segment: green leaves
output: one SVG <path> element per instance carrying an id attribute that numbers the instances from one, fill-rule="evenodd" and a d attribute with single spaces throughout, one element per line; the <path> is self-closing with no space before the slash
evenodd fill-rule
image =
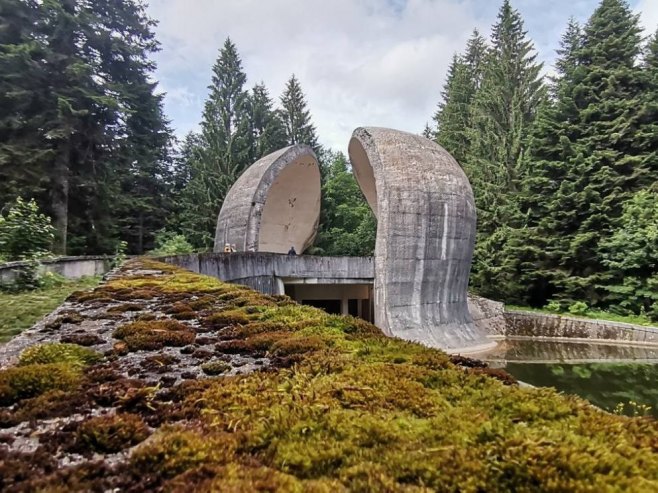
<path id="1" fill-rule="evenodd" d="M 40 256 L 49 251 L 54 239 L 54 230 L 50 218 L 41 213 L 35 200 L 25 201 L 19 196 L 5 214 L 0 216 L 0 254 L 10 260 L 23 260 Z"/>

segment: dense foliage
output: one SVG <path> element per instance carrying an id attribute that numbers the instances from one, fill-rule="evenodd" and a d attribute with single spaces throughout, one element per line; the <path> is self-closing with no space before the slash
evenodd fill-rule
<path id="1" fill-rule="evenodd" d="M 18 196 L 33 198 L 52 219 L 56 229 L 55 250 L 59 253 L 110 253 L 119 239 L 127 240 L 132 251 L 141 251 L 150 243 L 152 232 L 161 227 L 167 214 L 168 162 L 170 150 L 170 131 L 162 112 L 162 96 L 155 93 L 156 85 L 150 78 L 154 66 L 148 57 L 158 48 L 152 30 L 153 22 L 146 17 L 143 4 L 135 0 L 0 0 L 0 204 L 10 202 Z"/>
<path id="2" fill-rule="evenodd" d="M 436 140 L 459 158 L 473 186 L 478 210 L 478 233 L 472 285 L 483 295 L 511 302 L 542 306 L 552 299 L 566 307 L 578 302 L 627 314 L 648 314 L 658 321 L 658 255 L 656 249 L 658 154 L 656 119 L 658 112 L 658 40 L 655 35 L 644 45 L 637 17 L 624 0 L 602 0 L 584 27 L 571 20 L 562 39 L 554 77 L 543 85 L 531 43 L 527 39 L 520 16 L 505 0 L 484 57 L 477 33 L 472 39 L 465 54 L 455 58 L 445 86 L 444 97 L 435 118 L 438 125 Z"/>
<path id="3" fill-rule="evenodd" d="M 318 235 L 311 252 L 315 254 L 326 255 L 338 255 L 365 256 L 372 255 L 374 251 L 376 231 L 376 220 L 370 208 L 366 202 L 352 172 L 348 167 L 348 162 L 344 154 L 338 153 L 328 157 L 332 159 L 323 171 L 321 220 Z"/>

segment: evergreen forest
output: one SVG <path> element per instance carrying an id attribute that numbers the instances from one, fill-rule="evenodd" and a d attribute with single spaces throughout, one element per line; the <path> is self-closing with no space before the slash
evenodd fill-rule
<path id="1" fill-rule="evenodd" d="M 153 58 L 160 47 L 143 2 L 136 0 L 0 0 L 0 215 L 24 206 L 27 200 L 53 223 L 50 251 L 60 255 L 112 254 L 120 250 L 137 255 L 160 247 L 166 239 L 176 238 L 186 248 L 202 251 L 212 248 L 216 218 L 226 193 L 243 171 L 260 157 L 287 145 L 302 143 L 312 146 L 321 161 L 323 189 L 321 219 L 316 243 L 307 253 L 321 255 L 370 255 L 374 249 L 376 222 L 356 183 L 345 154 L 322 146 L 300 80 L 292 73 L 281 95 L 272 95 L 264 82 L 249 82 L 237 47 L 229 37 L 218 49 L 198 130 L 178 139 L 163 109 L 165 95 L 158 89 Z M 442 90 L 437 80 L 438 106 L 422 133 L 448 150 L 458 160 L 472 183 L 478 211 L 478 233 L 471 282 L 473 292 L 517 305 L 568 307 L 575 304 L 658 319 L 658 32 L 646 37 L 627 0 L 601 0 L 585 24 L 572 19 L 565 28 L 554 65 L 544 68 L 521 16 L 508 0 L 503 0 L 489 38 L 475 30 L 463 52 L 454 55 Z M 22 256 L 0 251 L 7 261 Z"/>

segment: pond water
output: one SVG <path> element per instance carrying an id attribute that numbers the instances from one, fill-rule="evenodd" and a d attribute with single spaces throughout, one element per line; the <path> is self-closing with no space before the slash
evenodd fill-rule
<path id="1" fill-rule="evenodd" d="M 480 357 L 494 367 L 503 368 L 519 380 L 535 386 L 553 387 L 562 392 L 579 395 L 602 409 L 612 411 L 623 404 L 622 413 L 631 415 L 635 413 L 650 414 L 658 419 L 658 347 L 629 346 L 587 343 L 532 340 L 506 340 L 500 342 L 495 350 Z M 644 406 L 652 408 L 648 412 Z"/>

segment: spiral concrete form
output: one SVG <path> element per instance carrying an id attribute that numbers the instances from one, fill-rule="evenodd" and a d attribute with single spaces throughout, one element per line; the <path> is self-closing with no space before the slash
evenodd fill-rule
<path id="1" fill-rule="evenodd" d="M 297 253 L 301 253 L 313 243 L 319 222 L 321 193 L 320 172 L 316 155 L 308 145 L 293 145 L 265 156 L 248 168 L 238 179 L 227 194 L 218 217 L 214 247 L 214 251 L 221 252 L 226 244 L 235 245 L 238 251 L 287 253 L 292 245 Z"/>
<path id="2" fill-rule="evenodd" d="M 452 351 L 474 351 L 494 346 L 483 330 L 474 324 L 468 309 L 467 289 L 475 238 L 476 212 L 471 186 L 460 166 L 450 154 L 434 142 L 417 135 L 390 129 L 369 127 L 355 129 L 349 145 L 349 153 L 355 177 L 378 221 L 376 240 L 374 292 L 375 324 L 387 334 Z"/>

